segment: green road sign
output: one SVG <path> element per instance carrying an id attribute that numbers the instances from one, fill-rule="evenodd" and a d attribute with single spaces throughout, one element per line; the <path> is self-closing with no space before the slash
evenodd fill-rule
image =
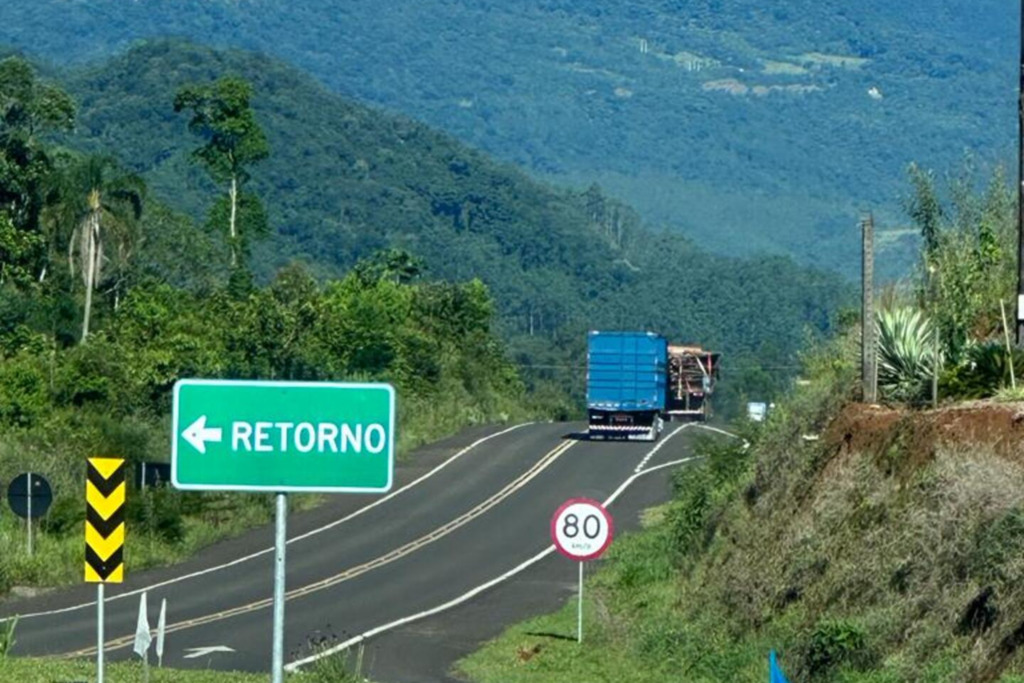
<path id="1" fill-rule="evenodd" d="M 365 492 L 384 492 L 391 488 L 393 476 L 395 400 L 393 388 L 387 384 L 371 384 L 183 379 L 174 385 L 172 453 L 172 482 L 176 488 L 190 490 Z"/>

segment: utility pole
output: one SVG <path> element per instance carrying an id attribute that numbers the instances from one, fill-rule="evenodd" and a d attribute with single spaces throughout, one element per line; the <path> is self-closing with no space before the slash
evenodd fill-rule
<path id="1" fill-rule="evenodd" d="M 1020 7 L 1021 12 L 1020 17 L 1020 72 L 1018 96 L 1018 159 L 1019 163 L 1018 188 L 1018 293 L 1016 309 L 1016 342 L 1019 347 L 1024 343 L 1024 0 L 1021 0 Z"/>
<path id="2" fill-rule="evenodd" d="M 861 220 L 862 236 L 862 380 L 863 402 L 871 404 L 877 403 L 877 356 L 875 332 L 875 320 L 873 288 L 874 255 L 873 251 L 874 233 L 874 224 L 873 217 L 870 213 Z"/>

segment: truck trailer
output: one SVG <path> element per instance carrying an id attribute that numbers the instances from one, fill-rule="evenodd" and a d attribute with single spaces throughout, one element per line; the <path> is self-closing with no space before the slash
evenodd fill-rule
<path id="1" fill-rule="evenodd" d="M 663 426 L 663 414 L 666 408 L 668 350 L 667 341 L 661 336 L 648 332 L 619 332 L 591 331 L 588 337 L 587 396 L 589 425 L 588 438 L 614 438 L 649 441 L 657 440 Z"/>
<path id="2" fill-rule="evenodd" d="M 711 398 L 718 375 L 719 362 L 721 354 L 708 351 L 696 346 L 669 345 L 667 350 L 668 356 L 668 397 L 665 415 L 667 420 L 687 420 L 706 421 L 711 415 Z"/>

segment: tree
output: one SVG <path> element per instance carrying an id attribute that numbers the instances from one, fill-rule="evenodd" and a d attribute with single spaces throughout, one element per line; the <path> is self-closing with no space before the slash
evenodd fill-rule
<path id="1" fill-rule="evenodd" d="M 111 156 L 89 156 L 82 158 L 70 158 L 62 173 L 54 221 L 66 235 L 68 267 L 73 277 L 77 259 L 85 288 L 81 342 L 89 336 L 93 294 L 102 282 L 104 265 L 111 261 L 110 250 L 115 264 L 115 305 L 119 302 L 126 268 L 139 238 L 139 225 L 146 193 L 145 184 L 139 176 L 125 171 Z"/>
<path id="2" fill-rule="evenodd" d="M 915 164 L 911 164 L 908 171 L 914 192 L 907 203 L 907 210 L 911 218 L 920 231 L 923 242 L 925 261 L 930 261 L 938 247 L 940 230 L 943 218 L 943 210 L 936 192 L 933 174 L 921 169 Z"/>
<path id="3" fill-rule="evenodd" d="M 38 81 L 31 66 L 21 58 L 0 59 L 0 211 L 5 212 L 10 220 L 2 220 L 5 228 L 0 244 L 0 258 L 2 262 L 0 277 L 3 281 L 16 280 L 18 284 L 45 278 L 46 256 L 46 239 L 41 233 L 40 218 L 45 202 L 45 184 L 52 171 L 52 161 L 40 137 L 47 133 L 70 130 L 74 125 L 75 107 L 70 97 L 58 87 Z"/>
<path id="4" fill-rule="evenodd" d="M 205 167 L 215 181 L 228 184 L 227 202 L 216 203 L 211 211 L 211 223 L 226 227 L 231 267 L 242 266 L 249 238 L 266 231 L 266 217 L 259 199 L 253 195 L 242 193 L 242 187 L 250 179 L 249 166 L 269 156 L 269 146 L 250 106 L 252 89 L 249 83 L 237 77 L 224 77 L 209 86 L 189 85 L 180 89 L 174 100 L 174 112 L 192 111 L 189 130 L 205 139 L 207 143 L 193 151 L 194 158 Z"/>
<path id="5" fill-rule="evenodd" d="M 355 265 L 353 272 L 360 281 L 370 285 L 382 280 L 387 280 L 402 284 L 407 284 L 413 281 L 421 275 L 426 266 L 424 260 L 406 250 L 397 248 L 388 248 L 376 252 L 368 258 L 360 261 Z"/>

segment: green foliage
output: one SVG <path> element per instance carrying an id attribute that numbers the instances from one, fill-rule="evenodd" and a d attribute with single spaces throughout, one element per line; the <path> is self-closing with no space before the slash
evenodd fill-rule
<path id="1" fill-rule="evenodd" d="M 355 276 L 368 285 L 380 280 L 390 280 L 400 283 L 408 283 L 418 278 L 423 272 L 425 268 L 425 263 L 423 259 L 403 249 L 396 249 L 392 248 L 375 252 L 371 257 L 360 262 L 354 270 Z"/>
<path id="2" fill-rule="evenodd" d="M 107 678 L 118 683 L 261 683 L 267 679 L 266 675 L 196 669 L 159 668 L 152 665 L 145 667 L 138 659 L 134 661 L 112 662 L 105 663 Z M 0 678 L 6 681 L 18 681 L 22 683 L 46 683 L 94 680 L 96 672 L 96 662 L 82 659 L 10 657 L 6 659 L 0 659 Z"/>
<path id="3" fill-rule="evenodd" d="M 147 534 L 169 545 L 180 544 L 185 538 L 185 520 L 183 514 L 183 504 L 181 495 L 165 484 L 154 487 L 148 487 L 143 491 L 134 491 L 128 498 L 126 513 L 127 522 L 133 533 Z"/>
<path id="4" fill-rule="evenodd" d="M 23 287 L 33 282 L 36 274 L 31 266 L 45 247 L 45 237 L 41 234 L 18 229 L 7 212 L 0 211 L 0 283 L 11 283 Z"/>
<path id="5" fill-rule="evenodd" d="M 879 389 L 887 399 L 904 402 L 918 402 L 927 398 L 931 381 L 936 371 L 937 342 L 931 324 L 921 311 L 905 307 L 879 311 L 877 318 L 878 354 L 878 375 Z"/>
<path id="6" fill-rule="evenodd" d="M 979 182 L 973 159 L 968 155 L 960 173 L 945 182 L 941 192 L 932 174 L 912 165 L 910 171 L 913 191 L 907 205 L 911 218 L 924 237 L 921 266 L 916 278 L 916 305 L 937 328 L 942 346 L 944 367 L 940 381 L 940 394 L 946 398 L 988 398 L 1010 383 L 1010 359 L 1005 349 L 1004 316 L 1012 316 L 1012 302 L 1017 288 L 1016 250 L 1017 222 L 1015 194 L 1002 169 L 997 167 L 985 184 Z M 908 396 L 926 393 L 907 385 Z M 1018 351 L 1012 351 L 1016 370 Z M 907 340 L 912 348 L 923 344 Z"/>
<path id="7" fill-rule="evenodd" d="M 1015 194 L 1002 169 L 996 169 L 981 189 L 973 162 L 969 156 L 960 173 L 948 182 L 949 206 L 940 204 L 931 181 L 922 186 L 920 179 L 922 172 L 912 167 L 912 177 L 915 181 L 913 204 L 931 207 L 911 214 L 919 228 L 932 234 L 931 247 L 926 247 L 917 285 L 919 303 L 939 328 L 947 356 L 955 362 L 976 343 L 1002 338 L 1001 305 L 1012 302 L 1016 289 L 1016 207 Z"/>
<path id="8" fill-rule="evenodd" d="M 679 470 L 673 477 L 675 498 L 666 515 L 673 545 L 672 554 L 678 564 L 688 566 L 703 552 L 714 535 L 717 511 L 736 496 L 752 465 L 749 449 L 739 440 L 728 441 L 705 439 L 696 446 L 694 453 L 705 460 L 701 465 Z"/>
<path id="9" fill-rule="evenodd" d="M 81 498 L 77 496 L 67 495 L 57 495 L 47 514 L 40 522 L 40 531 L 57 536 L 78 535 L 83 531 L 86 515 L 86 510 Z"/>
<path id="10" fill-rule="evenodd" d="M 1017 561 L 1024 551 L 1024 509 L 1015 507 L 1008 510 L 990 523 L 977 529 L 973 547 L 968 558 L 970 572 L 982 582 L 1005 581 L 1013 580 L 1008 571 L 1013 562 Z"/>
<path id="11" fill-rule="evenodd" d="M 175 112 L 190 111 L 189 130 L 204 139 L 205 144 L 193 152 L 194 157 L 203 164 L 216 180 L 226 182 L 233 179 L 244 180 L 248 177 L 248 166 L 269 156 L 269 147 L 265 136 L 256 120 L 250 104 L 253 94 L 252 86 L 243 79 L 235 77 L 223 77 L 210 85 L 186 85 L 178 90 L 173 103 Z"/>
<path id="12" fill-rule="evenodd" d="M 818 624 L 808 637 L 804 659 L 804 670 L 809 681 L 829 681 L 835 670 L 844 665 L 863 666 L 869 658 L 866 641 L 866 635 L 862 626 L 849 620 L 841 619 L 825 619 Z"/>
<path id="13" fill-rule="evenodd" d="M 1004 387 L 1000 389 L 995 393 L 994 398 L 997 402 L 1017 402 L 1024 401 L 1024 386 L 1018 386 L 1016 387 Z"/>
<path id="14" fill-rule="evenodd" d="M 0 623 L 0 660 L 6 659 L 16 643 L 15 637 L 15 633 L 18 620 L 17 616 Z"/>
<path id="15" fill-rule="evenodd" d="M 943 218 L 943 210 L 936 193 L 934 177 L 933 173 L 922 170 L 915 164 L 911 164 L 908 171 L 913 188 L 913 192 L 908 202 L 906 209 L 913 222 L 920 230 L 926 265 L 930 265 L 939 246 L 939 235 Z"/>
<path id="16" fill-rule="evenodd" d="M 209 86 L 186 85 L 179 88 L 173 103 L 175 112 L 189 111 L 193 114 L 188 125 L 190 131 L 204 139 L 207 143 L 193 151 L 192 157 L 204 166 L 215 181 L 229 184 L 228 195 L 220 198 L 210 209 L 208 225 L 224 233 L 231 256 L 232 269 L 246 262 L 252 242 L 268 233 L 267 217 L 261 201 L 255 194 L 243 192 L 243 188 L 250 178 L 249 167 L 269 156 L 270 150 L 265 134 L 257 122 L 250 104 L 253 94 L 252 85 L 239 77 L 222 77 Z"/>
<path id="17" fill-rule="evenodd" d="M 1014 347 L 1008 355 L 1004 342 L 994 340 L 972 345 L 961 355 L 960 362 L 950 367 L 945 368 L 940 378 L 940 395 L 966 399 L 990 398 L 1011 386 L 1010 359 L 1012 355 L 1015 374 L 1012 378 L 1021 378 L 1024 371 L 1024 351 Z"/>
<path id="18" fill-rule="evenodd" d="M 58 263 L 63 253 L 67 253 L 69 277 L 75 279 L 75 258 L 85 289 L 81 340 L 88 338 L 94 292 L 102 287 L 111 289 L 116 301 L 123 295 L 131 259 L 140 241 L 139 220 L 142 215 L 146 191 L 145 183 L 138 175 L 126 172 L 113 157 L 102 155 L 91 155 L 79 158 L 63 155 L 49 182 L 53 187 L 47 218 L 51 225 L 50 263 Z M 103 272 L 112 264 L 111 273 Z"/>
<path id="19" fill-rule="evenodd" d="M 39 80 L 30 64 L 21 58 L 9 57 L 0 61 L 0 208 L 0 284 L 8 282 L 24 287 L 36 281 L 45 270 L 47 239 L 39 220 L 45 204 L 49 173 L 53 169 L 52 155 L 46 146 L 45 135 L 72 129 L 75 121 L 75 108 L 70 96 L 59 87 Z"/>
<path id="20" fill-rule="evenodd" d="M 364 648 L 361 644 L 355 654 L 350 650 L 318 660 L 303 671 L 303 677 L 309 677 L 310 683 L 369 683 L 369 680 L 362 675 Z M 324 639 L 321 641 L 310 644 L 314 651 L 321 651 L 329 648 L 335 644 L 333 639 Z"/>

